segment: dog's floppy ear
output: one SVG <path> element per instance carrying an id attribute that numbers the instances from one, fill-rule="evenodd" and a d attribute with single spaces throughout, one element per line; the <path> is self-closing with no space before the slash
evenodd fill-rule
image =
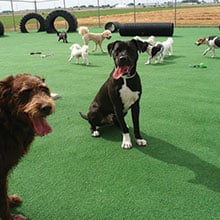
<path id="1" fill-rule="evenodd" d="M 111 56 L 112 54 L 116 43 L 121 42 L 119 41 L 114 41 L 116 42 L 109 43 L 107 47 L 109 55 Z"/>
<path id="2" fill-rule="evenodd" d="M 43 77 L 41 77 L 36 75 L 34 76 L 38 78 L 39 78 L 44 84 L 46 79 Z"/>
<path id="3" fill-rule="evenodd" d="M 145 52 L 146 51 L 149 44 L 148 42 L 143 42 L 139 40 L 133 39 L 130 41 L 133 42 L 135 45 L 137 49 L 137 51 L 141 52 Z"/>
<path id="4" fill-rule="evenodd" d="M 0 81 L 0 100 L 8 100 L 10 97 L 12 85 L 12 83 L 14 79 L 14 77 L 13 76 L 9 76 Z"/>

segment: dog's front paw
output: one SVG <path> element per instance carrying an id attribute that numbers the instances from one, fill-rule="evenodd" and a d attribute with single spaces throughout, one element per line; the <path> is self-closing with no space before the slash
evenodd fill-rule
<path id="1" fill-rule="evenodd" d="M 96 130 L 95 131 L 91 131 L 93 132 L 91 133 L 92 137 L 99 137 L 100 136 L 100 132 Z"/>
<path id="2" fill-rule="evenodd" d="M 132 147 L 131 138 L 130 140 L 130 136 L 127 132 L 126 134 L 123 134 L 123 141 L 121 147 L 124 149 L 131 149 Z"/>
<path id="3" fill-rule="evenodd" d="M 131 149 L 132 147 L 132 143 L 130 142 L 123 142 L 121 146 L 122 146 L 123 149 Z"/>
<path id="4" fill-rule="evenodd" d="M 136 141 L 137 145 L 142 146 L 147 146 L 147 141 L 144 139 L 136 139 Z"/>

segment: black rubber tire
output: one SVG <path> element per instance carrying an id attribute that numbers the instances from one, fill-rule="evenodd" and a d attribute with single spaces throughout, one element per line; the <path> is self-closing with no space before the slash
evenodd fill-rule
<path id="1" fill-rule="evenodd" d="M 76 17 L 69 12 L 64 10 L 56 10 L 48 14 L 48 15 L 45 22 L 46 28 L 47 33 L 56 33 L 58 32 L 55 27 L 54 24 L 56 18 L 59 17 L 59 16 L 64 18 L 67 22 L 69 27 L 68 28 L 67 32 L 75 32 L 77 28 L 78 25 Z"/>
<path id="2" fill-rule="evenodd" d="M 106 29 L 104 30 L 110 30 L 113 34 L 113 32 L 117 32 L 118 31 L 120 27 L 120 23 L 116 21 L 112 22 L 108 22 L 106 23 L 104 28 Z"/>
<path id="3" fill-rule="evenodd" d="M 46 31 L 45 30 L 45 20 L 40 14 L 36 13 L 29 13 L 25 15 L 24 15 L 22 19 L 20 21 L 20 31 L 23 33 L 28 33 L 28 30 L 26 28 L 26 23 L 31 19 L 36 19 L 39 23 L 39 27 L 37 31 L 38 32 Z"/>
<path id="4" fill-rule="evenodd" d="M 157 36 L 172 36 L 174 31 L 174 24 L 172 23 L 123 23 L 125 24 L 120 24 L 120 27 L 119 32 L 121 36 L 152 36 L 150 35 Z"/>
<path id="5" fill-rule="evenodd" d="M 3 36 L 4 34 L 4 26 L 2 22 L 0 20 L 0 36 Z"/>

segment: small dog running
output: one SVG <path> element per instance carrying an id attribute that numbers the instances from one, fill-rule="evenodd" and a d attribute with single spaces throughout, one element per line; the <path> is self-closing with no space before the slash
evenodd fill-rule
<path id="1" fill-rule="evenodd" d="M 119 125 L 122 130 L 123 134 L 122 148 L 126 149 L 130 149 L 132 146 L 131 139 L 129 133 L 129 129 L 126 123 L 124 118 L 130 108 L 131 110 L 135 137 L 137 145 L 142 146 L 147 145 L 147 141 L 143 139 L 140 133 L 139 122 L 139 103 L 142 91 L 141 86 L 141 81 L 136 69 L 137 62 L 138 58 L 138 53 L 146 50 L 146 44 L 140 41 L 134 40 L 128 41 L 116 41 L 112 43 L 108 44 L 108 50 L 109 54 L 113 57 L 115 65 L 108 79 L 102 86 L 92 102 L 89 108 L 87 115 L 80 112 L 80 115 L 90 123 L 91 127 L 91 134 L 94 138 L 100 136 L 100 132 L 98 131 L 96 127 L 108 124 L 114 124 Z"/>
<path id="2" fill-rule="evenodd" d="M 10 208 L 19 206 L 22 201 L 20 197 L 16 195 L 8 196 L 7 193 L 7 178 L 11 170 L 18 164 L 21 159 L 28 151 L 31 144 L 34 139 L 35 135 L 43 136 L 51 132 L 52 130 L 45 118 L 53 112 L 54 112 L 55 105 L 53 99 L 51 98 L 50 91 L 45 82 L 45 80 L 37 76 L 33 76 L 29 74 L 19 74 L 15 76 L 10 76 L 0 81 L 0 220 L 26 220 L 27 218 L 20 214 L 10 214 Z"/>
<path id="3" fill-rule="evenodd" d="M 102 53 L 104 53 L 105 52 L 102 47 L 102 43 L 104 39 L 109 39 L 107 40 L 111 39 L 112 35 L 111 31 L 109 30 L 105 30 L 104 32 L 100 33 L 90 33 L 88 27 L 82 26 L 80 27 L 79 27 L 78 31 L 79 33 L 82 37 L 85 45 L 88 45 L 89 43 L 89 41 L 93 41 L 95 44 L 95 45 L 92 51 L 93 51 L 93 52 L 97 50 L 97 46 L 99 46 Z"/>
<path id="4" fill-rule="evenodd" d="M 211 36 L 207 37 L 200 38 L 194 43 L 198 46 L 200 46 L 201 44 L 205 44 L 209 47 L 203 52 L 203 55 L 205 55 L 210 51 L 212 51 L 212 53 L 211 57 L 215 58 L 216 56 L 215 48 L 216 49 L 220 47 L 220 37 L 216 36 Z"/>
<path id="5" fill-rule="evenodd" d="M 67 32 L 63 32 L 65 31 L 61 32 L 57 32 L 58 40 L 58 41 L 63 40 L 63 43 L 68 43 L 67 38 Z"/>
<path id="6" fill-rule="evenodd" d="M 78 43 L 77 45 L 76 43 L 72 45 L 69 49 L 71 50 L 71 54 L 69 60 L 68 59 L 69 63 L 75 56 L 76 58 L 76 64 L 79 64 L 79 60 L 81 56 L 82 58 L 84 63 L 87 65 L 89 64 L 88 57 L 88 45 L 84 45 L 81 47 Z"/>
<path id="7" fill-rule="evenodd" d="M 158 42 L 154 45 L 149 44 L 146 50 L 149 56 L 147 62 L 146 60 L 145 64 L 151 64 L 153 58 L 154 60 L 155 58 L 155 63 L 161 62 L 162 64 L 165 56 L 168 52 L 169 56 L 173 55 L 173 48 L 172 50 L 173 39 L 172 37 L 168 37 L 167 40 L 162 42 Z"/>

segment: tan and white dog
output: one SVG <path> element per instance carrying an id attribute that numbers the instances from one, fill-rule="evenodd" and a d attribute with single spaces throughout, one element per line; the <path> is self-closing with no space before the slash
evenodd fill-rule
<path id="1" fill-rule="evenodd" d="M 69 60 L 68 59 L 69 63 L 75 56 L 76 58 L 76 64 L 79 64 L 79 58 L 82 57 L 84 63 L 87 65 L 89 64 L 88 57 L 88 45 L 83 45 L 82 47 L 78 44 L 76 43 L 72 45 L 69 49 L 71 50 L 71 54 Z"/>
<path id="2" fill-rule="evenodd" d="M 112 35 L 111 31 L 109 30 L 105 30 L 104 32 L 100 33 L 93 33 L 89 32 L 89 31 L 88 27 L 82 26 L 80 27 L 79 27 L 78 31 L 80 35 L 82 35 L 83 40 L 85 45 L 88 45 L 89 43 L 89 41 L 93 41 L 95 44 L 95 46 L 93 50 L 92 50 L 93 52 L 96 51 L 98 45 L 100 48 L 102 53 L 104 53 L 104 51 L 102 47 L 102 43 L 104 39 L 111 39 Z"/>

